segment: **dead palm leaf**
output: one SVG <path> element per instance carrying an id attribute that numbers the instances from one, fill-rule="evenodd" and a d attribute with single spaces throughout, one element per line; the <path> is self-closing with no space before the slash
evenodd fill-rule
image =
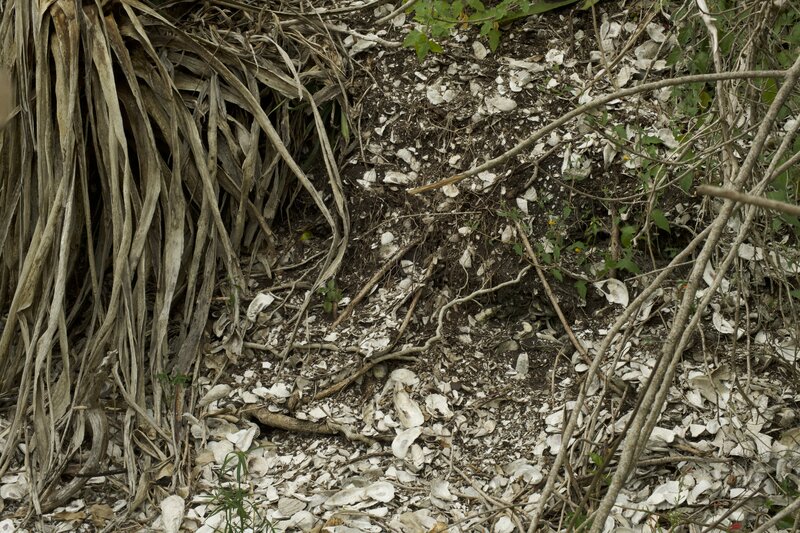
<path id="1" fill-rule="evenodd" d="M 281 33 L 277 17 L 263 17 L 258 34 L 231 25 L 232 13 L 207 10 L 196 15 L 215 19 L 213 24 L 177 23 L 137 0 L 43 0 L 31 2 L 9 1 L 2 14 L 0 64 L 16 81 L 17 112 L 12 114 L 6 74 L 0 75 L 0 121 L 11 115 L 0 135 L 0 314 L 0 391 L 17 390 L 19 399 L 0 459 L 0 476 L 18 459 L 17 444 L 29 433 L 33 504 L 47 511 L 73 497 L 85 476 L 62 487 L 60 477 L 72 456 L 92 434 L 92 469 L 104 463 L 108 424 L 105 405 L 114 394 L 123 398 L 127 410 L 114 422 L 122 428 L 130 500 L 141 498 L 140 478 L 158 463 L 171 463 L 174 483 L 182 483 L 181 395 L 167 403 L 159 376 L 188 374 L 198 355 L 213 295 L 221 286 L 231 298 L 234 329 L 238 323 L 238 298 L 246 289 L 238 254 L 273 246 L 270 225 L 289 188 L 298 182 L 332 229 L 330 252 L 320 267 L 319 283 L 337 272 L 349 235 L 349 220 L 335 159 L 318 106 L 340 95 L 341 84 L 331 66 L 338 64 L 301 29 L 314 32 L 313 23 Z M 317 143 L 334 202 L 331 207 L 294 158 L 309 141 Z M 144 440 L 153 441 L 154 454 L 134 453 Z M 310 111 L 314 127 L 289 128 L 287 124 L 306 122 Z"/>

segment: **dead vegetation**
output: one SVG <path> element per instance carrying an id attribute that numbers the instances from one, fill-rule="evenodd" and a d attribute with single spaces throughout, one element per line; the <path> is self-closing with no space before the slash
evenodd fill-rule
<path id="1" fill-rule="evenodd" d="M 551 531 L 768 529 L 785 523 L 799 507 L 794 419 L 795 375 L 798 223 L 762 209 L 796 214 L 799 45 L 782 33 L 800 14 L 787 2 L 739 2 L 735 9 L 693 1 L 668 3 L 669 13 L 647 3 L 612 2 L 587 14 L 563 11 L 517 26 L 493 56 L 458 31 L 444 53 L 419 66 L 399 44 L 411 27 L 403 1 L 303 7 L 212 1 L 197 11 L 176 0 L 154 10 L 131 0 L 81 6 L 61 0 L 39 12 L 15 3 L 2 14 L 3 66 L 15 75 L 18 105 L 0 139 L 0 249 L 5 250 L 0 280 L 2 389 L 20 398 L 2 434 L 1 476 L 12 468 L 30 478 L 28 517 L 67 503 L 103 465 L 115 465 L 113 488 L 126 496 L 126 517 L 140 508 L 149 522 L 159 501 L 158 527 L 245 527 L 214 521 L 209 502 L 220 502 L 218 487 L 234 482 L 229 457 L 238 456 L 237 488 L 246 482 L 263 527 L 415 531 Z"/>
<path id="2" fill-rule="evenodd" d="M 323 113 L 344 114 L 348 105 L 341 87 L 348 74 L 336 46 L 319 23 L 305 17 L 284 23 L 277 15 L 239 10 L 234 18 L 213 4 L 199 10 L 165 6 L 158 11 L 138 1 L 59 2 L 10 2 L 4 7 L 0 35 L 3 65 L 15 79 L 17 108 L 1 134 L 0 191 L 0 247 L 3 251 L 0 290 L 3 325 L 0 340 L 0 389 L 17 397 L 11 425 L 3 430 L 0 477 L 20 458 L 20 444 L 25 444 L 25 471 L 30 475 L 31 513 L 48 512 L 73 497 L 88 477 L 79 474 L 65 487 L 61 476 L 92 435 L 91 454 L 80 473 L 98 472 L 105 459 L 109 431 L 125 433 L 121 482 L 134 510 L 146 496 L 149 482 L 168 471 L 172 487 L 187 485 L 191 469 L 182 413 L 192 413 L 196 399 L 192 388 L 165 397 L 166 383 L 194 374 L 213 298 L 223 296 L 237 318 L 240 301 L 250 292 L 240 264 L 249 263 L 248 275 L 261 268 L 269 272 L 274 247 L 272 225 L 288 198 L 302 190 L 330 226 L 330 248 L 321 261 L 318 280 L 332 276 L 341 261 L 349 235 L 348 215 Z M 241 351 L 241 339 L 232 327 L 225 349 Z"/>

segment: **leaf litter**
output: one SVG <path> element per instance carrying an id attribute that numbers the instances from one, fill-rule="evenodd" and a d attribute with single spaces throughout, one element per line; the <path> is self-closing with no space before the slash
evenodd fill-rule
<path id="1" fill-rule="evenodd" d="M 554 455 L 564 446 L 576 447 L 575 470 L 589 476 L 597 465 L 576 440 L 562 442 L 561 433 L 579 381 L 590 380 L 590 394 L 577 419 L 580 430 L 610 439 L 624 432 L 631 413 L 629 391 L 637 391 L 652 375 L 666 330 L 662 320 L 673 313 L 678 295 L 665 289 L 654 293 L 636 316 L 632 330 L 612 340 L 614 358 L 601 365 L 602 374 L 621 383 L 623 396 L 601 399 L 602 380 L 592 374 L 578 352 L 571 349 L 533 277 L 514 278 L 520 264 L 480 244 L 484 233 L 507 245 L 515 240 L 509 224 L 475 228 L 469 212 L 498 196 L 513 200 L 534 225 L 550 218 L 523 187 L 511 188 L 508 173 L 484 173 L 443 191 L 443 196 L 413 203 L 404 198 L 404 188 L 453 169 L 466 169 L 508 147 L 518 136 L 558 115 L 560 92 L 598 91 L 603 54 L 622 49 L 637 28 L 634 14 L 623 10 L 616 21 L 602 14 L 602 53 L 582 28 L 567 37 L 549 35 L 547 18 L 533 18 L 518 31 L 543 39 L 519 39 L 491 54 L 477 41 L 455 42 L 419 67 L 410 53 L 349 36 L 344 42 L 351 55 L 377 62 L 361 113 L 366 160 L 355 159 L 344 172 L 352 193 L 360 243 L 340 282 L 353 295 L 368 282 L 368 269 L 382 264 L 429 225 L 440 244 L 423 243 L 369 290 L 350 318 L 332 330 L 334 318 L 316 306 L 295 328 L 286 318 L 309 297 L 310 289 L 292 285 L 291 272 L 278 273 L 266 287 L 254 282 L 255 295 L 238 321 L 245 334 L 238 349 L 230 351 L 232 315 L 220 307 L 197 385 L 198 411 L 186 417 L 196 454 L 192 470 L 196 480 L 186 495 L 169 494 L 132 517 L 145 526 L 167 531 L 214 531 L 222 522 L 210 503 L 219 489 L 235 480 L 217 475 L 236 451 L 245 453 L 247 469 L 240 480 L 275 531 L 405 531 L 515 531 L 534 509 Z M 728 298 L 733 281 L 725 280 L 700 337 L 688 351 L 636 474 L 621 493 L 607 530 L 654 530 L 662 513 L 699 508 L 698 523 L 718 522 L 722 530 L 747 521 L 751 511 L 736 502 L 761 498 L 785 501 L 779 482 L 797 474 L 796 394 L 773 372 L 749 374 L 746 392 L 737 381 L 744 378 L 728 364 L 728 348 L 748 363 L 776 358 L 793 364 L 798 354 L 796 331 L 757 329 L 752 347 L 732 342 L 746 333 L 733 318 L 746 311 L 743 298 Z M 548 175 L 531 176 L 536 194 L 553 213 L 567 191 L 560 177 L 586 169 L 606 168 L 620 162 L 613 146 L 578 122 L 520 159 L 540 166 Z M 593 356 L 618 308 L 625 308 L 643 284 L 637 279 L 596 282 L 597 294 L 573 305 L 571 326 Z M 646 24 L 647 39 L 623 57 L 614 80 L 619 87 L 635 82 L 643 71 L 660 72 L 659 51 L 673 39 L 665 24 Z M 744 269 L 757 278 L 796 273 L 792 258 L 771 251 L 766 269 L 764 251 L 748 243 L 738 251 Z M 62 531 L 104 511 L 77 499 L 50 516 Z M 25 497 L 30 487 L 23 472 L 0 478 L 1 508 Z M 664 124 L 663 94 L 652 101 L 616 104 L 644 121 Z M 410 24 L 402 21 L 387 31 L 358 29 L 362 35 L 399 40 Z M 668 158 L 674 138 L 662 128 L 656 131 Z M 360 368 L 369 368 L 344 387 L 327 394 Z M 299 252 L 301 261 L 318 253 L 318 243 Z M 13 529 L 14 518 L 0 520 L 0 532 Z M 376 8 L 373 17 L 385 16 L 392 4 Z M 549 147 L 556 149 L 547 160 L 536 162 Z M 710 266 L 705 279 L 710 286 L 716 277 Z M 494 291 L 498 279 L 510 284 Z"/>

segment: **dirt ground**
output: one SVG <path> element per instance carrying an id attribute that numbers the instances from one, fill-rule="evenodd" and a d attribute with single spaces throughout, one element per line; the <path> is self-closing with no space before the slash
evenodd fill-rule
<path id="1" fill-rule="evenodd" d="M 596 12 L 562 9 L 510 25 L 495 52 L 472 29 L 460 31 L 421 63 L 411 49 L 399 47 L 412 24 L 403 14 L 380 26 L 374 24 L 393 4 L 341 17 L 341 37 L 354 62 L 349 139 L 340 133 L 341 168 L 352 229 L 342 270 L 325 290 L 313 295 L 310 313 L 292 322 L 316 274 L 316 259 L 327 250 L 328 229 L 301 194 L 283 211 L 276 249 L 281 257 L 268 274 L 261 264 L 246 265 L 253 296 L 242 311 L 249 323 L 238 355 L 224 336 L 230 313 L 220 304 L 209 327 L 207 351 L 191 383 L 201 400 L 185 426 L 195 443 L 193 485 L 184 491 L 186 530 L 209 531 L 222 527 L 220 488 L 234 485 L 231 455 L 241 450 L 247 473 L 239 480 L 254 531 L 526 531 L 556 452 L 566 443 L 572 450 L 556 499 L 569 502 L 603 495 L 602 455 L 624 434 L 639 393 L 655 367 L 690 264 L 659 290 L 636 316 L 602 366 L 607 383 L 585 372 L 612 322 L 665 264 L 701 230 L 699 214 L 710 206 L 675 183 L 660 196 L 657 207 L 671 219 L 668 231 L 653 222 L 636 232 L 634 246 L 619 242 L 620 223 L 647 219 L 648 192 L 642 188 L 642 161 L 608 141 L 614 125 L 642 130 L 658 141 L 663 156 L 674 142 L 670 91 L 659 91 L 613 102 L 600 112 L 571 121 L 505 164 L 434 191 L 413 195 L 407 191 L 485 163 L 592 96 L 629 84 L 675 74 L 657 60 L 670 52 L 674 30 L 667 16 L 649 11 L 648 2 L 602 2 Z M 746 527 L 782 496 L 770 452 L 793 425 L 797 396 L 786 366 L 775 361 L 774 345 L 738 342 L 714 324 L 719 313 L 729 317 L 724 303 L 703 322 L 694 344 L 687 349 L 658 427 L 606 531 L 698 531 L 715 523 L 718 531 Z M 125 512 L 125 501 L 109 475 L 88 484 L 83 500 L 45 519 L 53 531 L 101 529 L 109 523 L 104 511 Z M 170 530 L 157 496 L 127 516 L 128 530 Z M 590 394 L 577 424 L 599 442 L 579 437 L 563 444 L 560 432 L 584 380 L 590 379 Z M 555 503 L 540 528 L 558 532 L 580 518 Z M 597 32 L 620 54 L 613 76 L 604 75 Z M 607 258 L 628 258 L 634 266 L 602 270 Z M 526 239 L 540 260 L 546 286 L 527 254 Z M 564 327 L 559 312 L 588 353 L 580 354 Z M 757 485 L 762 490 L 742 507 L 738 498 Z M 171 488 L 155 488 L 166 499 Z"/>

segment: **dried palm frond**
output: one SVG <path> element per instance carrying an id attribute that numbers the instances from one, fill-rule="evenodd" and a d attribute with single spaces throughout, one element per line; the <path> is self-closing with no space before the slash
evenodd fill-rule
<path id="1" fill-rule="evenodd" d="M 167 401 L 158 376 L 187 374 L 197 357 L 213 294 L 223 289 L 231 299 L 232 324 L 237 325 L 238 296 L 247 290 L 239 264 L 239 254 L 272 247 L 270 226 L 286 194 L 300 186 L 331 227 L 330 251 L 320 269 L 319 280 L 330 278 L 338 269 L 349 234 L 349 222 L 336 163 L 318 107 L 342 96 L 337 55 L 312 22 L 282 28 L 275 15 L 207 10 L 175 20 L 136 0 L 8 0 L 0 24 L 0 66 L 14 78 L 16 107 L 0 136 L 0 391 L 17 390 L 18 399 L 9 432 L 0 438 L 0 475 L 20 458 L 17 444 L 26 439 L 34 509 L 51 509 L 73 496 L 87 476 L 79 476 L 65 486 L 60 477 L 76 450 L 90 444 L 92 452 L 82 467 L 86 475 L 103 464 L 108 434 L 108 401 L 116 396 L 122 400 L 123 413 L 113 421 L 124 434 L 127 486 L 134 504 L 143 496 L 139 482 L 156 468 L 173 473 L 173 483 L 182 484 L 181 395 Z M 309 144 L 316 145 L 328 182 L 312 182 L 294 158 Z M 333 206 L 323 201 L 323 192 L 333 194 Z"/>

